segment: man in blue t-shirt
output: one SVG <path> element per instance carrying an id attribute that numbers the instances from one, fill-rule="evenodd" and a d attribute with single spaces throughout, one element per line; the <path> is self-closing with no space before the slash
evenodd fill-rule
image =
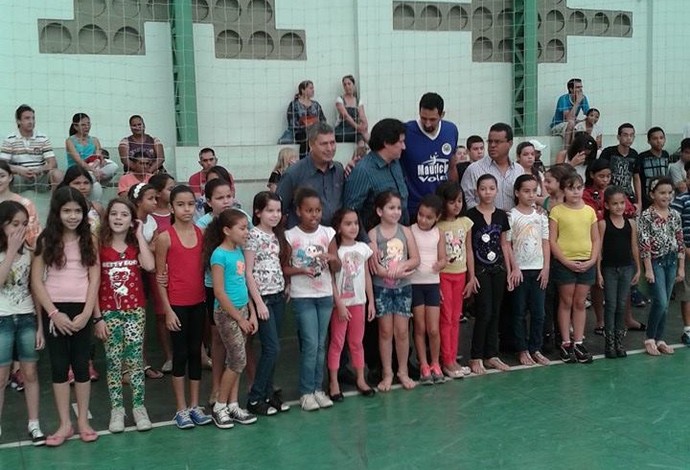
<path id="1" fill-rule="evenodd" d="M 454 157 L 458 139 L 458 128 L 452 123 L 443 119 L 444 115 L 444 102 L 442 97 L 436 93 L 431 92 L 423 95 L 420 100 L 419 107 L 419 119 L 405 123 L 405 147 L 400 160 L 409 190 L 408 208 L 411 220 L 416 220 L 417 209 L 420 202 L 425 195 L 435 192 L 436 188 L 444 181 L 448 179 L 449 169 L 454 170 L 457 164 Z"/>
<path id="2" fill-rule="evenodd" d="M 582 80 L 577 78 L 572 78 L 567 83 L 567 87 L 568 93 L 560 96 L 557 102 L 555 113 L 550 126 L 551 134 L 563 136 L 564 142 L 564 148 L 568 147 L 572 139 L 574 128 L 577 122 L 577 118 L 581 110 L 585 114 L 591 109 L 587 98 L 583 92 L 583 87 Z"/>

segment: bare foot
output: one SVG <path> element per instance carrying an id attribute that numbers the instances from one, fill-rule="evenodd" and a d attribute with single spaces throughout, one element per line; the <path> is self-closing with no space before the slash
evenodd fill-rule
<path id="1" fill-rule="evenodd" d="M 493 357 L 483 362 L 485 366 L 486 367 L 496 369 L 500 371 L 509 371 L 510 367 L 499 359 L 498 357 Z"/>
<path id="2" fill-rule="evenodd" d="M 469 361 L 471 371 L 475 374 L 480 375 L 486 374 L 486 370 L 481 359 L 473 359 Z"/>
<path id="3" fill-rule="evenodd" d="M 550 361 L 539 351 L 537 351 L 532 354 L 533 361 L 534 360 L 539 364 L 545 366 L 546 366 L 550 365 Z"/>
<path id="4" fill-rule="evenodd" d="M 656 343 L 657 349 L 660 353 L 670 355 L 674 354 L 674 349 L 670 347 L 667 343 L 663 341 L 660 341 Z"/>
<path id="5" fill-rule="evenodd" d="M 644 345 L 645 343 L 645 349 L 647 354 L 653 356 L 657 356 L 661 355 L 661 353 L 657 347 L 653 339 L 648 339 L 650 340 L 645 340 Z"/>
<path id="6" fill-rule="evenodd" d="M 403 388 L 407 390 L 411 390 L 411 389 L 415 388 L 416 384 L 408 375 L 399 373 L 398 372 L 397 376 Z"/>
<path id="7" fill-rule="evenodd" d="M 378 385 L 377 387 L 380 392 L 387 392 L 391 390 L 391 389 L 393 378 L 392 374 L 384 374 L 381 381 Z"/>
<path id="8" fill-rule="evenodd" d="M 532 366 L 536 364 L 535 362 L 527 351 L 523 351 L 519 353 L 519 361 L 521 365 L 528 366 Z"/>

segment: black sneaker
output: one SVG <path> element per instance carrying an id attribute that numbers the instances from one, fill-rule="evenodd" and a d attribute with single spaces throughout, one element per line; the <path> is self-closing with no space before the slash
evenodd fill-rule
<path id="1" fill-rule="evenodd" d="M 560 345 L 560 359 L 565 363 L 576 363 L 577 361 L 572 343 L 568 343 Z"/>
<path id="2" fill-rule="evenodd" d="M 218 428 L 223 429 L 229 429 L 234 427 L 233 419 L 231 418 L 227 405 L 217 410 L 213 409 L 211 416 L 214 423 Z"/>
<path id="3" fill-rule="evenodd" d="M 253 424 L 257 421 L 257 417 L 253 414 L 248 412 L 247 410 L 242 409 L 237 405 L 232 406 L 228 406 L 228 412 L 233 421 L 240 424 L 245 425 Z"/>
<path id="4" fill-rule="evenodd" d="M 593 359 L 592 355 L 587 350 L 584 345 L 585 344 L 579 343 L 581 344 L 575 344 L 574 349 L 574 354 L 577 362 L 582 363 L 592 363 Z"/>
<path id="5" fill-rule="evenodd" d="M 274 392 L 272 396 L 267 399 L 267 403 L 276 410 L 280 412 L 286 412 L 290 410 L 290 406 L 286 404 L 282 401 L 281 394 L 278 392 Z"/>
<path id="6" fill-rule="evenodd" d="M 31 439 L 33 446 L 42 446 L 46 444 L 46 437 L 41 431 L 39 427 L 34 427 L 29 430 L 29 435 Z"/>
<path id="7" fill-rule="evenodd" d="M 247 409 L 251 414 L 258 415 L 269 416 L 277 414 L 277 409 L 272 406 L 267 402 L 263 401 L 258 401 L 254 402 L 247 402 Z"/>

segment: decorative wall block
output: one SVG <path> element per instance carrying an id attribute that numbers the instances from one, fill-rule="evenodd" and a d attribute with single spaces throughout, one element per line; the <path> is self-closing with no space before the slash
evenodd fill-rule
<path id="1" fill-rule="evenodd" d="M 145 54 L 144 27 L 146 22 L 170 22 L 170 0 L 74 0 L 74 20 L 38 19 L 39 47 L 40 53 L 138 55 Z M 213 25 L 215 41 L 215 54 L 216 58 L 249 59 L 306 60 L 306 34 L 304 30 L 278 30 L 275 25 L 275 0 L 192 0 L 192 22 Z M 434 14 L 438 13 L 431 9 L 427 14 L 432 22 Z M 454 18 L 456 23 L 462 20 Z"/>
<path id="2" fill-rule="evenodd" d="M 428 31 L 472 31 L 472 57 L 474 62 L 511 62 L 513 46 L 513 0 L 472 0 L 471 3 L 450 3 L 403 1 L 393 1 L 393 30 Z M 538 62 L 558 63 L 567 61 L 567 36 L 633 37 L 633 20 L 631 12 L 624 11 L 573 9 L 568 7 L 566 0 L 538 0 Z"/>

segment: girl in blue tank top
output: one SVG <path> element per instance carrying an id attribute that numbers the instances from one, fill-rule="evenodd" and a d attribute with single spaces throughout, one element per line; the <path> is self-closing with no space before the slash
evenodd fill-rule
<path id="1" fill-rule="evenodd" d="M 398 378 L 404 389 L 413 389 L 416 383 L 408 376 L 407 364 L 409 349 L 409 319 L 412 315 L 411 310 L 412 290 L 409 277 L 420 262 L 419 253 L 410 229 L 398 223 L 402 214 L 401 199 L 399 195 L 391 191 L 386 191 L 376 196 L 375 205 L 377 214 L 380 218 L 380 223 L 369 232 L 369 236 L 376 261 L 373 280 L 374 294 L 379 330 L 379 340 L 382 368 L 382 381 L 378 384 L 379 391 L 390 391 L 393 379 L 392 350 L 394 339 L 398 363 Z"/>

